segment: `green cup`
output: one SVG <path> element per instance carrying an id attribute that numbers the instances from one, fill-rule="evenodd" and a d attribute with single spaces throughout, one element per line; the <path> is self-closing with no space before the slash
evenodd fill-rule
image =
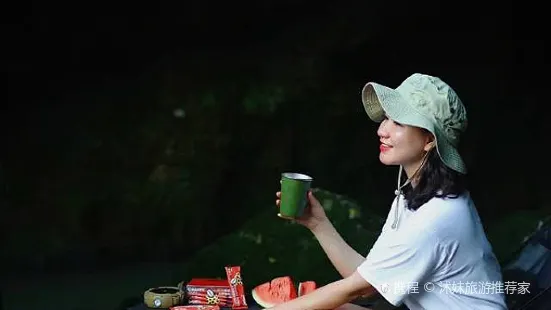
<path id="1" fill-rule="evenodd" d="M 307 193 L 311 186 L 313 178 L 305 174 L 295 173 L 283 173 L 281 180 L 281 194 L 279 212 L 278 217 L 293 219 L 301 217 L 307 204 Z"/>

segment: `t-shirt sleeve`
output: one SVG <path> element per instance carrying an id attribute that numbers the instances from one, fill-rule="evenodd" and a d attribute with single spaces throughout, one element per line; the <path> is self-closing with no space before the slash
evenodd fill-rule
<path id="1" fill-rule="evenodd" d="M 405 297 L 410 293 L 420 293 L 423 288 L 423 280 L 434 272 L 437 264 L 436 254 L 437 244 L 435 239 L 429 234 L 416 233 L 414 238 L 411 234 L 400 237 L 378 239 L 368 254 L 365 261 L 357 268 L 358 273 L 368 282 L 390 303 L 395 306 L 400 306 Z"/>

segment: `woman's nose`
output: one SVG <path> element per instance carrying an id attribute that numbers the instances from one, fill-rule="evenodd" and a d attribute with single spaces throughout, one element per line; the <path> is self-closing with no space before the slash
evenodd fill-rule
<path id="1" fill-rule="evenodd" d="M 378 136 L 383 138 L 387 138 L 388 136 L 388 131 L 386 127 L 387 120 L 383 120 L 380 124 L 377 131 Z"/>

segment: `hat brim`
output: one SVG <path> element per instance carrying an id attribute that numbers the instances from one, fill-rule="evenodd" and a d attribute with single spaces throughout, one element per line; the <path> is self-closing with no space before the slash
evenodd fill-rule
<path id="1" fill-rule="evenodd" d="M 413 108 L 399 91 L 377 83 L 368 82 L 362 90 L 362 100 L 363 106 L 370 119 L 376 122 L 381 122 L 387 117 L 401 124 L 424 128 L 433 134 L 435 138 L 437 151 L 439 156 L 446 166 L 460 173 L 466 174 L 467 170 L 466 166 L 458 151 L 447 139 L 440 129 L 430 120 Z"/>

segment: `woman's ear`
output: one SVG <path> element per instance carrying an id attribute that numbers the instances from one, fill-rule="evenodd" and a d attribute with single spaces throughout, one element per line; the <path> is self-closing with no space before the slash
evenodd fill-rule
<path id="1" fill-rule="evenodd" d="M 433 141 L 430 142 L 425 145 L 424 151 L 425 150 L 427 152 L 428 152 L 434 148 L 435 146 L 435 142 Z"/>
<path id="2" fill-rule="evenodd" d="M 431 135 L 428 140 L 424 148 L 424 151 L 427 152 L 428 152 L 433 149 L 436 145 L 436 141 L 432 135 Z"/>

